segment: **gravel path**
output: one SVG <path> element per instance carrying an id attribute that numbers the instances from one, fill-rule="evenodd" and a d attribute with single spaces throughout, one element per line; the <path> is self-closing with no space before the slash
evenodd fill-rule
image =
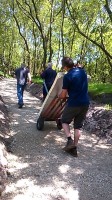
<path id="1" fill-rule="evenodd" d="M 11 120 L 11 133 L 14 137 L 14 141 L 12 145 L 13 154 L 10 154 L 9 159 L 9 166 L 12 176 L 6 189 L 6 193 L 4 195 L 3 200 L 111 200 L 112 198 L 112 157 L 111 146 L 107 145 L 101 141 L 99 141 L 97 137 L 88 135 L 83 133 L 79 143 L 79 158 L 74 158 L 61 150 L 64 146 L 66 141 L 63 131 L 58 131 L 55 122 L 45 122 L 44 131 L 36 131 L 36 122 L 41 105 L 40 100 L 32 96 L 27 92 L 25 91 L 24 97 L 24 101 L 25 105 L 22 109 L 18 109 L 16 102 L 17 102 L 16 91 L 16 79 L 4 79 L 1 83 L 1 94 L 3 97 L 10 112 Z"/>

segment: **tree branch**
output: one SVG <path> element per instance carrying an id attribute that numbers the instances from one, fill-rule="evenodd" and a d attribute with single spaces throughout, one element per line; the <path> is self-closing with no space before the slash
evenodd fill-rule
<path id="1" fill-rule="evenodd" d="M 67 7 L 69 11 L 70 16 L 78 31 L 81 35 L 90 41 L 101 49 L 110 59 L 112 59 L 112 55 L 104 48 L 106 47 L 104 47 L 100 44 L 99 43 L 92 39 L 81 30 L 78 25 L 75 18 L 74 17 L 71 12 L 69 8 L 67 0 L 66 1 Z"/>
<path id="2" fill-rule="evenodd" d="M 13 16 L 16 22 L 16 24 L 18 28 L 20 36 L 22 37 L 25 43 L 26 48 L 29 54 L 30 54 L 29 47 L 26 39 L 21 32 L 20 26 L 17 18 L 14 12 L 14 0 L 13 2 Z"/>
<path id="3" fill-rule="evenodd" d="M 106 10 L 108 14 L 111 21 L 112 23 L 112 11 L 110 9 L 109 5 L 108 0 L 105 0 L 105 4 L 104 7 Z"/>

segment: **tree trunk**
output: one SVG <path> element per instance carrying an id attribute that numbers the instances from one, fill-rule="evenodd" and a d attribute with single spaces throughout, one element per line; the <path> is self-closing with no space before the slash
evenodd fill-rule
<path id="1" fill-rule="evenodd" d="M 104 6 L 106 10 L 111 21 L 112 23 L 112 12 L 109 6 L 109 4 L 108 0 L 105 0 L 105 5 Z"/>
<path id="2" fill-rule="evenodd" d="M 62 3 L 62 18 L 61 31 L 62 47 L 62 54 L 64 58 L 65 52 L 64 43 L 64 39 L 63 30 L 64 22 L 65 8 L 65 0 L 63 0 Z"/>
<path id="3" fill-rule="evenodd" d="M 50 51 L 49 60 L 47 61 L 51 62 L 52 60 L 53 49 L 52 48 L 52 29 L 53 15 L 53 8 L 54 0 L 52 0 L 51 3 L 51 11 L 50 18 L 50 22 L 49 35 L 50 35 L 49 38 L 49 53 Z"/>

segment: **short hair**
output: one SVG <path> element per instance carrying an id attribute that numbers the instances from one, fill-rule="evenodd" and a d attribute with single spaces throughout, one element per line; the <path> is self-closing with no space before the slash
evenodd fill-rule
<path id="1" fill-rule="evenodd" d="M 69 68 L 73 68 L 74 67 L 74 63 L 72 59 L 69 57 L 63 57 L 62 62 L 62 68 L 66 67 L 65 66 Z"/>
<path id="2" fill-rule="evenodd" d="M 52 68 L 52 63 L 50 61 L 47 66 L 48 68 Z"/>
<path id="3" fill-rule="evenodd" d="M 21 67 L 24 68 L 26 67 L 25 63 L 21 63 Z"/>

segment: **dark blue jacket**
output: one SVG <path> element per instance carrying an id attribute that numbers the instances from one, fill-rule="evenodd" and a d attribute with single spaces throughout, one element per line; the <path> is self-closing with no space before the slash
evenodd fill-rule
<path id="1" fill-rule="evenodd" d="M 63 89 L 66 89 L 68 92 L 69 97 L 68 98 L 68 106 L 82 106 L 89 105 L 88 87 L 87 75 L 84 69 L 80 67 L 76 67 L 71 69 L 70 69 L 67 74 L 64 75 L 63 82 Z"/>
<path id="2" fill-rule="evenodd" d="M 46 85 L 47 85 L 51 86 L 53 83 L 55 79 L 57 74 L 56 71 L 49 67 L 50 68 L 48 68 L 44 71 L 42 72 L 41 77 L 41 78 L 45 80 Z"/>

